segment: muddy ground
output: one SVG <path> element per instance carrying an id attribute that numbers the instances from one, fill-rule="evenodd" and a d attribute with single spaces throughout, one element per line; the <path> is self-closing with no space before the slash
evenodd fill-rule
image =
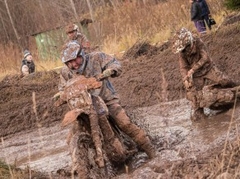
<path id="1" fill-rule="evenodd" d="M 238 104 L 236 109 L 217 115 L 210 116 L 196 123 L 192 123 L 190 119 L 191 108 L 185 97 L 184 90 L 181 80 L 178 65 L 177 56 L 171 53 L 170 41 L 163 44 L 153 46 L 146 42 L 139 42 L 125 53 L 121 61 L 123 68 L 123 74 L 116 79 L 112 79 L 115 87 L 121 97 L 121 103 L 134 121 L 146 130 L 153 140 L 159 152 L 159 156 L 150 161 L 146 161 L 146 156 L 140 153 L 129 165 L 131 173 L 118 175 L 117 178 L 214 178 L 219 175 L 234 176 L 239 179 L 239 174 L 235 175 L 236 170 L 240 171 L 238 162 L 240 158 L 237 140 L 239 124 L 240 108 Z M 70 170 L 70 158 L 65 140 L 68 129 L 59 127 L 64 114 L 68 111 L 68 106 L 64 105 L 58 108 L 54 107 L 52 97 L 57 91 L 57 85 L 59 77 L 58 72 L 54 71 L 38 72 L 22 79 L 17 75 L 6 76 L 0 83 L 0 134 L 2 141 L 0 148 L 0 159 L 21 168 L 28 167 L 36 171 L 47 174 L 47 178 L 65 178 L 64 173 Z M 239 84 L 240 68 L 239 58 L 240 54 L 240 24 L 239 15 L 224 22 L 216 32 L 214 31 L 202 37 L 205 42 L 214 61 L 220 69 L 226 73 Z M 226 138 L 232 145 L 226 142 Z M 228 161 L 227 165 L 222 161 Z M 223 150 L 225 155 L 221 155 Z"/>

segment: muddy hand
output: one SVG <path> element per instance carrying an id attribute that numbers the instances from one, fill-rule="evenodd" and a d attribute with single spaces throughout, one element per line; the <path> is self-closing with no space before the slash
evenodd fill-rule
<path id="1" fill-rule="evenodd" d="M 60 98 L 61 96 L 61 92 L 59 92 L 55 94 L 52 98 L 54 102 L 54 106 L 57 107 L 61 106 L 63 104 L 67 102 Z"/>
<path id="2" fill-rule="evenodd" d="M 193 79 L 192 80 L 192 75 L 189 77 L 188 75 L 184 77 L 183 82 L 186 89 L 190 89 L 192 87 L 192 83 Z"/>
<path id="3" fill-rule="evenodd" d="M 58 107 L 66 103 L 66 101 L 65 101 L 60 98 L 57 98 L 59 99 L 55 101 L 54 104 L 55 107 Z"/>
<path id="4" fill-rule="evenodd" d="M 56 101 L 60 98 L 60 92 L 59 92 L 55 94 L 52 98 L 55 102 Z"/>
<path id="5" fill-rule="evenodd" d="M 102 74 L 97 75 L 96 78 L 99 82 L 100 81 L 106 78 L 111 76 L 114 72 L 112 69 L 107 69 L 105 70 L 104 70 Z"/>
<path id="6" fill-rule="evenodd" d="M 184 85 L 186 89 L 190 89 L 192 87 L 192 83 L 187 80 L 185 80 L 184 83 Z"/>

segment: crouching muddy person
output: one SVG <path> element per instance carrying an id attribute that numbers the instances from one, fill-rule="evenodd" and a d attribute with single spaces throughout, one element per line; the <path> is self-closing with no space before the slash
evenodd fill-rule
<path id="1" fill-rule="evenodd" d="M 182 78 L 186 91 L 186 96 L 188 100 L 190 100 L 194 111 L 191 119 L 196 120 L 204 117 L 204 107 L 222 107 L 224 110 L 224 105 L 232 102 L 235 96 L 235 92 L 237 88 L 231 88 L 235 86 L 233 81 L 228 78 L 225 74 L 218 69 L 208 54 L 207 49 L 205 45 L 202 40 L 198 37 L 193 35 L 190 31 L 185 28 L 183 28 L 175 34 L 173 38 L 173 45 L 172 49 L 174 53 L 179 53 L 179 61 L 180 71 Z M 225 93 L 221 88 L 228 89 L 233 92 L 233 94 Z M 210 82 L 210 87 L 205 85 Z M 218 93 L 220 89 L 221 93 Z"/>

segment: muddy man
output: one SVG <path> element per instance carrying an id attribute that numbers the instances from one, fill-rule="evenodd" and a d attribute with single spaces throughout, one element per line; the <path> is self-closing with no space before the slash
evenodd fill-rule
<path id="1" fill-rule="evenodd" d="M 231 88 L 235 86 L 235 83 L 227 76 L 216 67 L 209 55 L 206 47 L 202 40 L 198 37 L 193 35 L 189 30 L 185 28 L 181 28 L 173 37 L 173 44 L 172 48 L 173 52 L 179 54 L 179 60 L 180 72 L 182 76 L 183 82 L 186 89 L 186 95 L 187 99 L 191 101 L 194 111 L 192 118 L 192 120 L 197 120 L 204 116 L 204 112 L 202 108 L 212 106 L 209 104 L 215 101 L 223 104 L 229 101 L 234 101 L 235 94 L 236 88 L 233 88 L 232 91 L 233 95 L 228 95 L 231 93 Z M 229 93 L 220 92 L 216 89 L 221 89 L 226 88 L 230 90 Z M 205 87 L 207 80 L 211 82 L 209 87 Z M 211 95 L 214 99 L 210 99 Z"/>
<path id="2" fill-rule="evenodd" d="M 120 106 L 119 101 L 119 97 L 112 84 L 109 80 L 110 77 L 114 78 L 119 76 L 122 72 L 120 64 L 118 60 L 104 53 L 100 52 L 94 52 L 87 54 L 84 53 L 84 51 L 79 44 L 75 41 L 70 41 L 63 50 L 62 55 L 62 61 L 66 66 L 63 67 L 61 71 L 60 76 L 59 91 L 63 91 L 66 85 L 67 81 L 74 77 L 79 75 L 83 75 L 87 78 L 94 77 L 102 81 L 102 85 L 100 91 L 99 96 L 103 99 L 107 106 L 110 115 L 115 121 L 121 130 L 133 139 L 137 143 L 139 147 L 145 151 L 149 158 L 153 158 L 155 155 L 155 149 L 150 140 L 143 129 L 139 128 L 138 126 L 131 122 L 124 109 Z"/>

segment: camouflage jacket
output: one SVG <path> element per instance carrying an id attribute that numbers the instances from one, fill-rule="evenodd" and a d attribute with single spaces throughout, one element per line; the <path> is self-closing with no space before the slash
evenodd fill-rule
<path id="1" fill-rule="evenodd" d="M 81 33 L 77 33 L 77 35 L 76 39 L 73 40 L 77 40 L 84 50 L 88 49 L 90 47 L 90 43 L 86 36 L 85 35 Z"/>
<path id="2" fill-rule="evenodd" d="M 213 63 L 207 52 L 206 46 L 204 44 L 200 38 L 194 37 L 194 40 L 192 48 L 188 48 L 184 50 L 179 54 L 179 58 L 180 72 L 183 78 L 187 75 L 187 73 L 191 68 L 194 72 L 193 74 L 193 78 L 195 77 L 199 77 L 204 75 L 212 68 L 213 64 Z"/>
<path id="3" fill-rule="evenodd" d="M 74 39 L 72 39 L 72 40 L 76 40 L 81 46 L 83 49 L 88 48 L 89 48 L 90 44 L 90 43 L 87 37 L 83 34 L 79 32 L 78 32 Z M 70 39 L 66 40 L 64 45 L 66 45 L 70 40 L 68 40 Z"/>
<path id="4" fill-rule="evenodd" d="M 65 86 L 66 86 L 68 80 L 78 75 L 83 75 L 88 78 L 89 77 L 95 77 L 101 74 L 104 70 L 109 69 L 110 69 L 114 70 L 114 74 L 110 77 L 116 77 L 120 75 L 122 71 L 121 66 L 118 60 L 113 57 L 102 52 L 93 52 L 86 55 L 85 56 L 86 63 L 85 67 L 81 73 L 79 73 L 79 71 L 70 69 L 66 66 L 63 67 L 60 73 L 60 82 L 58 87 L 59 91 L 63 91 Z M 114 101 L 117 100 L 118 102 L 119 97 L 112 84 L 109 80 L 108 78 L 107 78 L 103 80 L 102 86 L 99 91 L 99 96 L 103 99 L 106 104 L 110 104 Z"/>
<path id="5" fill-rule="evenodd" d="M 90 43 L 87 37 L 83 34 L 78 32 L 76 37 L 74 37 L 76 38 L 71 40 L 76 40 L 81 47 L 83 48 L 86 53 L 88 53 L 90 50 Z M 63 45 L 61 50 L 65 49 L 70 40 L 68 38 L 64 43 L 64 45 Z"/>

